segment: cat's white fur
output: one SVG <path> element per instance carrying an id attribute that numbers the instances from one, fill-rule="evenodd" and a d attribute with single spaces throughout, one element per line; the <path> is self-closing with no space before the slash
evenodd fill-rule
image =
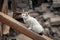
<path id="1" fill-rule="evenodd" d="M 40 25 L 42 24 L 39 24 L 37 20 L 29 15 L 28 16 L 28 12 L 25 12 L 21 14 L 21 15 L 23 19 L 27 26 L 28 24 L 29 28 L 27 29 L 30 29 L 38 33 L 40 33 L 44 31 L 44 28 Z"/>

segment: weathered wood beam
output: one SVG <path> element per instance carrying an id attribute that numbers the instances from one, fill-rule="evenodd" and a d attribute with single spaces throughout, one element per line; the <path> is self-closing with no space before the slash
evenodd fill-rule
<path id="1" fill-rule="evenodd" d="M 56 17 L 54 17 L 50 18 L 50 21 L 51 25 L 60 25 L 60 16 Z"/>
<path id="2" fill-rule="evenodd" d="M 17 4 L 16 4 L 15 0 L 12 0 L 12 1 L 11 5 L 13 6 L 11 6 L 14 13 L 16 13 L 16 8 Z"/>
<path id="3" fill-rule="evenodd" d="M 23 34 L 24 34 L 29 37 L 33 39 L 34 40 L 46 40 L 46 39 L 35 33 L 28 29 L 21 23 L 10 17 L 5 14 L 4 14 L 0 12 L 0 22 L 4 23 L 8 25 L 12 28 Z"/>
<path id="4" fill-rule="evenodd" d="M 4 0 L 3 2 L 2 11 L 4 13 L 8 15 L 8 0 Z M 4 24 L 2 24 L 2 28 L 3 26 L 2 31 L 3 29 L 2 36 L 4 34 L 8 34 L 9 32 L 10 27 Z"/>
<path id="5" fill-rule="evenodd" d="M 13 15 L 14 18 L 16 14 L 16 8 L 17 4 L 16 4 L 15 0 L 10 0 L 12 1 L 11 6 L 12 4 L 11 8 L 14 14 Z"/>
<path id="6" fill-rule="evenodd" d="M 1 0 L 1 11 L 5 13 L 7 13 L 8 5 L 8 0 Z M 3 27 L 2 29 L 3 25 L 4 24 L 0 23 L 0 34 L 2 38 L 3 32 Z"/>
<path id="7" fill-rule="evenodd" d="M 8 11 L 8 0 L 4 0 L 2 10 L 3 13 L 7 13 Z"/>

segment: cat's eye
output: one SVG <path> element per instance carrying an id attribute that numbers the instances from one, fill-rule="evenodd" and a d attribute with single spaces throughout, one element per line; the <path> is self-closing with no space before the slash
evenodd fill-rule
<path id="1" fill-rule="evenodd" d="M 24 16 L 24 15 L 23 14 L 23 16 Z"/>

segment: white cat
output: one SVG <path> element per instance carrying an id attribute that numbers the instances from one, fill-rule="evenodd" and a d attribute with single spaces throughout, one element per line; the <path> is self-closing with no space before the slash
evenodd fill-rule
<path id="1" fill-rule="evenodd" d="M 27 25 L 30 27 L 28 29 L 35 31 L 37 33 L 39 33 L 44 32 L 44 28 L 39 24 L 37 20 L 29 15 L 28 16 L 28 12 L 23 12 L 21 15 L 21 16 L 26 24 Z"/>

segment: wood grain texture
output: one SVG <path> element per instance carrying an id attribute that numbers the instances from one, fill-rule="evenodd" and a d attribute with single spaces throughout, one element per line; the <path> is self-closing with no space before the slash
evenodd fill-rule
<path id="1" fill-rule="evenodd" d="M 4 0 L 3 2 L 2 11 L 4 13 L 8 15 L 8 0 Z M 10 27 L 4 24 L 2 24 L 3 30 L 2 28 L 3 32 L 4 36 L 5 34 L 9 34 L 9 31 Z"/>
<path id="2" fill-rule="evenodd" d="M 2 12 L 7 14 L 8 12 L 8 0 L 4 0 L 2 10 Z"/>

